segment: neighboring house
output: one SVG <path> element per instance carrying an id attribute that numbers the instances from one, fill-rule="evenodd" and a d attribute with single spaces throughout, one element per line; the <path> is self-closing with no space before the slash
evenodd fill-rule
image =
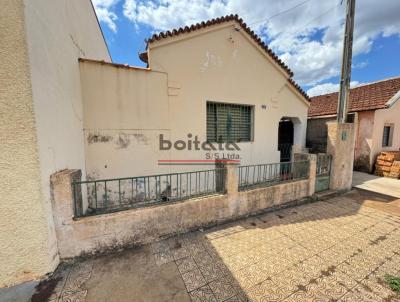
<path id="1" fill-rule="evenodd" d="M 100 60 L 111 61 L 106 45 L 90 0 L 2 0 L 0 12 L 0 145 L 0 191 L 2 198 L 0 205 L 0 287 L 7 286 L 24 281 L 34 279 L 54 270 L 59 263 L 58 250 L 51 206 L 50 175 L 62 169 L 75 168 L 85 169 L 82 102 L 78 57 L 88 57 Z"/>
<path id="2" fill-rule="evenodd" d="M 356 124 L 356 129 L 357 133 L 356 137 L 354 169 L 362 171 L 372 172 L 374 163 L 380 151 L 399 150 L 400 144 L 400 77 L 397 77 L 359 86 L 350 90 L 349 115 Z M 338 92 L 329 94 L 312 97 L 308 115 L 307 146 L 311 152 L 325 152 L 327 133 L 326 123 L 330 121 L 336 120 L 336 115 L 338 96 Z"/>
<path id="3" fill-rule="evenodd" d="M 146 53 L 141 54 L 141 58 L 147 62 L 148 68 L 138 68 L 89 60 L 81 60 L 81 79 L 83 95 L 86 166 L 87 178 L 92 179 L 138 176 L 213 168 L 213 161 L 207 166 L 158 166 L 158 160 L 200 160 L 213 159 L 216 152 L 220 158 L 233 153 L 239 156 L 242 164 L 260 164 L 290 160 L 290 154 L 281 154 L 279 145 L 305 147 L 307 116 L 309 101 L 307 96 L 292 79 L 293 74 L 288 68 L 243 22 L 238 16 L 233 15 L 154 35 L 148 40 Z M 196 135 L 201 142 L 235 142 L 240 150 L 210 151 L 181 149 L 161 150 L 159 145 L 160 135 L 172 142 L 193 140 Z"/>

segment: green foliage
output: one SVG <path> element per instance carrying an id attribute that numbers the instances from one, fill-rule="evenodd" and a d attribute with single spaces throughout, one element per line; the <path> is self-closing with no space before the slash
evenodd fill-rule
<path id="1" fill-rule="evenodd" d="M 391 275 L 386 275 L 385 278 L 386 282 L 387 282 L 391 289 L 399 293 L 400 293 L 400 277 L 396 277 Z"/>

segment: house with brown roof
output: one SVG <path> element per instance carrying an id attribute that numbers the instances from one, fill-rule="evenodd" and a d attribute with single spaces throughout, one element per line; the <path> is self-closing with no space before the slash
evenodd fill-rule
<path id="1" fill-rule="evenodd" d="M 396 77 L 358 86 L 350 90 L 349 113 L 349 117 L 356 125 L 357 136 L 356 134 L 355 157 L 354 166 L 356 170 L 372 172 L 373 165 L 379 152 L 386 151 L 399 150 L 400 146 L 400 77 Z M 336 120 L 336 116 L 338 97 L 338 93 L 332 93 L 316 96 L 311 98 L 311 105 L 308 113 L 307 146 L 311 152 L 325 152 L 326 145 L 327 131 L 326 123 L 330 121 Z"/>
<path id="2" fill-rule="evenodd" d="M 86 175 L 90 178 L 102 178 L 125 177 L 189 171 L 200 167 L 159 165 L 159 160 L 202 161 L 210 164 L 200 166 L 208 169 L 215 164 L 214 160 L 225 157 L 239 159 L 243 165 L 252 164 L 272 163 L 290 160 L 290 146 L 305 147 L 307 117 L 309 98 L 292 79 L 293 73 L 236 14 L 153 35 L 147 42 L 147 51 L 139 56 L 147 63 L 146 69 L 90 60 L 81 60 L 80 65 L 84 114 L 83 118 L 85 139 Z M 231 142 L 236 144 L 235 150 L 207 150 L 188 146 L 195 140 L 214 144 Z M 160 136 L 164 143 L 160 149 Z"/>

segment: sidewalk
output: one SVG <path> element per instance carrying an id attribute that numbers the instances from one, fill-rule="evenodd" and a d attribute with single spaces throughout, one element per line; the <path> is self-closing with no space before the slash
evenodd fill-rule
<path id="1" fill-rule="evenodd" d="M 386 285 L 383 277 L 387 274 L 400 275 L 400 217 L 363 204 L 363 200 L 379 199 L 384 197 L 365 196 L 355 190 L 348 194 L 328 200 L 249 218 L 201 232 L 194 232 L 138 248 L 82 261 L 59 269 L 53 279 L 57 281 L 53 292 L 47 301 L 231 301 L 400 301 L 399 297 Z M 37 301 L 43 301 L 46 295 L 45 291 L 36 295 Z"/>

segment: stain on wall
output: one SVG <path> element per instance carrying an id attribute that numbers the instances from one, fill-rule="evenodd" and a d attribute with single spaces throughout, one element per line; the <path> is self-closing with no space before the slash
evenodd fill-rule
<path id="1" fill-rule="evenodd" d="M 87 142 L 90 144 L 95 143 L 105 143 L 109 142 L 113 140 L 113 137 L 109 135 L 103 135 L 95 133 L 89 133 L 87 138 Z"/>

